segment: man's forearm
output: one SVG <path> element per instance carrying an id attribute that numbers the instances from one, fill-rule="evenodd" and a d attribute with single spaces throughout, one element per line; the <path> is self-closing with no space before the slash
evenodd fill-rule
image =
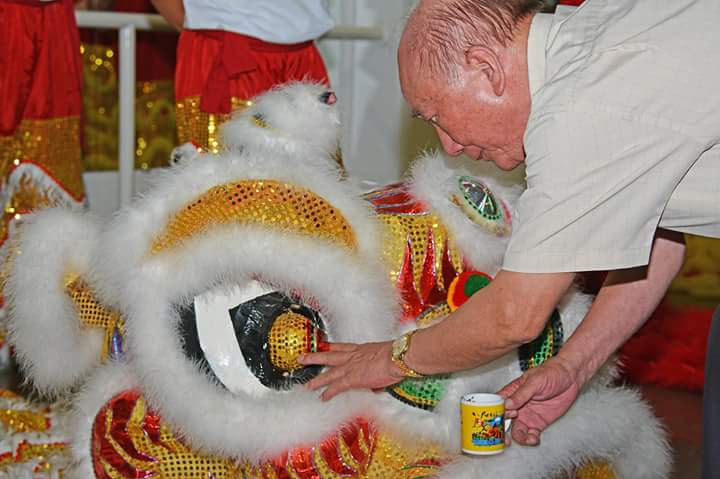
<path id="1" fill-rule="evenodd" d="M 184 6 L 182 0 L 150 0 L 155 8 L 166 20 L 170 24 L 178 31 L 182 30 L 184 21 L 184 13 L 185 15 Z"/>
<path id="2" fill-rule="evenodd" d="M 683 264 L 685 248 L 682 234 L 663 231 L 656 235 L 648 268 L 615 271 L 610 273 L 597 296 L 587 316 L 564 347 L 560 351 L 558 358 L 563 360 L 577 376 L 580 387 L 584 386 L 613 353 L 640 328 L 656 308 Z"/>
<path id="3" fill-rule="evenodd" d="M 540 333 L 553 309 L 572 283 L 575 274 L 569 273 L 545 274 L 531 274 L 501 271 L 490 285 L 477 292 L 459 309 L 437 325 L 417 332 L 405 357 L 407 364 L 416 371 L 426 374 L 446 373 L 473 368 L 491 361 L 534 339 Z"/>

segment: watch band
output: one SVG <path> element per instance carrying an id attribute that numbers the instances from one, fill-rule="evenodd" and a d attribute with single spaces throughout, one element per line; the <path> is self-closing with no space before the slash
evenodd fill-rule
<path id="1" fill-rule="evenodd" d="M 411 368 L 405 363 L 404 358 L 410 346 L 412 335 L 418 330 L 414 330 L 408 332 L 393 342 L 392 360 L 402 372 L 404 376 L 414 378 L 421 378 L 426 376 L 420 373 L 419 373 Z"/>

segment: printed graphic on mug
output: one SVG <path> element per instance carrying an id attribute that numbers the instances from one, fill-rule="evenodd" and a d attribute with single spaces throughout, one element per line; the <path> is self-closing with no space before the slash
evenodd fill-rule
<path id="1" fill-rule="evenodd" d="M 505 411 L 503 398 L 494 394 L 471 394 L 463 397 L 461 403 L 461 418 L 462 448 L 463 452 L 482 455 L 487 454 L 496 454 L 504 451 L 505 432 L 506 430 L 504 416 Z"/>

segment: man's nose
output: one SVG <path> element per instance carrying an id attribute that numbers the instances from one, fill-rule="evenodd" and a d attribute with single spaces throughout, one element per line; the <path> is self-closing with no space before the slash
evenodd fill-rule
<path id="1" fill-rule="evenodd" d="M 439 139 L 444 150 L 448 155 L 453 156 L 457 156 L 463 153 L 464 146 L 458 143 L 451 138 L 448 134 L 438 127 L 434 125 Z"/>

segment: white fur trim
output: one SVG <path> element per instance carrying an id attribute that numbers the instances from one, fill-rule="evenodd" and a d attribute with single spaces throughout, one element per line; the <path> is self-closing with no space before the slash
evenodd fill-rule
<path id="1" fill-rule="evenodd" d="M 20 253 L 12 257 L 12 269 L 5 288 L 9 309 L 8 328 L 11 342 L 15 347 L 18 360 L 25 373 L 39 391 L 46 393 L 53 393 L 76 384 L 88 370 L 99 364 L 104 332 L 82 327 L 74 305 L 64 287 L 65 276 L 69 273 L 76 273 L 87 278 L 91 269 L 90 259 L 96 244 L 99 228 L 95 219 L 85 214 L 73 213 L 61 208 L 45 211 L 26 217 L 18 245 Z"/>
<path id="2" fill-rule="evenodd" d="M 436 152 L 425 154 L 413 163 L 410 172 L 410 192 L 439 216 L 452 235 L 461 251 L 474 267 L 483 269 L 493 276 L 499 271 L 507 244 L 508 238 L 501 238 L 471 220 L 450 198 L 458 192 L 458 176 L 474 176 L 486 184 L 498 199 L 504 201 L 512 213 L 514 209 L 514 205 L 522 190 L 522 185 L 518 180 L 518 172 L 504 172 L 498 169 L 494 165 L 467 159 L 449 158 Z"/>
<path id="3" fill-rule="evenodd" d="M 275 88 L 253 99 L 251 106 L 242 110 L 222 126 L 223 143 L 228 150 L 237 153 L 248 151 L 266 157 L 279 154 L 292 157 L 294 162 L 324 166 L 331 164 L 331 157 L 339 146 L 340 123 L 337 104 L 329 105 L 320 101 L 320 95 L 329 90 L 326 86 L 315 83 L 292 82 Z M 268 127 L 266 128 L 258 125 L 253 119 L 257 115 Z"/>
<path id="4" fill-rule="evenodd" d="M 444 467 L 438 478 L 445 479 L 473 479 L 479 477 L 501 477 L 505 479 L 529 479 L 552 477 L 564 472 L 568 472 L 583 462 L 592 459 L 606 459 L 611 463 L 619 478 L 646 479 L 666 479 L 669 475 L 671 462 L 668 447 L 661 426 L 648 407 L 633 391 L 621 388 L 585 391 L 565 415 L 544 431 L 540 445 L 535 447 L 524 447 L 514 443 L 501 455 L 477 458 L 458 457 L 456 462 Z"/>
<path id="5" fill-rule="evenodd" d="M 217 156 L 207 155 L 188 164 L 181 164 L 156 177 L 158 182 L 151 192 L 115 217 L 107 227 L 101 239 L 102 248 L 94 262 L 102 272 L 113 277 L 110 283 L 132 284 L 134 271 L 145 261 L 153 238 L 164 230 L 167 223 L 182 207 L 213 187 L 230 182 L 251 179 L 277 180 L 310 190 L 330 203 L 336 210 L 341 212 L 355 233 L 359 256 L 374 258 L 378 256 L 378 225 L 371 219 L 372 213 L 368 204 L 358 198 L 359 192 L 346 183 L 339 182 L 336 173 L 300 164 L 292 158 L 277 156 L 267 158 L 254 156 L 247 152 L 240 156 Z M 101 296 L 108 305 L 117 306 L 115 295 L 112 291 L 101 291 Z M 281 234 L 280 230 L 267 228 L 265 236 Z M 159 255 L 172 255 L 172 250 Z"/>
<path id="6" fill-rule="evenodd" d="M 127 353 L 131 365 L 138 375 L 148 402 L 197 450 L 229 457 L 245 457 L 256 460 L 273 456 L 298 445 L 319 442 L 338 429 L 342 423 L 371 411 L 372 393 L 353 393 L 328 403 L 319 400 L 318 394 L 299 386 L 288 392 L 273 391 L 260 397 L 247 393 L 231 394 L 215 385 L 184 356 L 177 332 L 177 313 L 173 305 L 187 303 L 197 294 L 224 285 L 242 284 L 261 272 L 264 281 L 285 292 L 299 290 L 319 303 L 330 341 L 375 341 L 393 338 L 392 327 L 398 303 L 394 290 L 381 269 L 373 269 L 347 250 L 318 240 L 279 234 L 271 235 L 264 230 L 231 225 L 187 242 L 171 254 L 154 257 L 134 272 L 132 283 L 123 288 L 127 334 Z M 198 415 L 198 407 L 206 413 Z"/>

